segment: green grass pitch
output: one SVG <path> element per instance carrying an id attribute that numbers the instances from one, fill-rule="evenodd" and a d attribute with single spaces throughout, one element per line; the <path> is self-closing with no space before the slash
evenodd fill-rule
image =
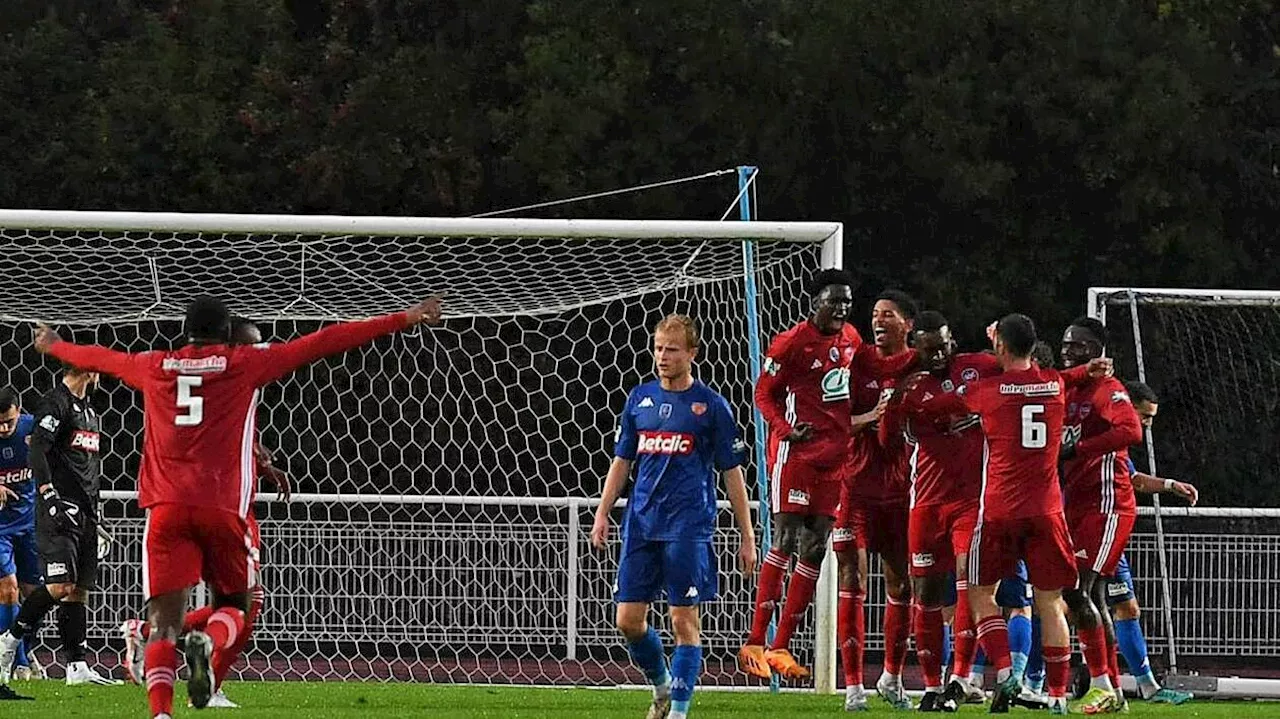
<path id="1" fill-rule="evenodd" d="M 204 710 L 200 716 L 233 719 L 321 719 L 417 717 L 432 719 L 537 719 L 559 717 L 602 719 L 643 719 L 649 701 L 645 692 L 583 689 L 541 689 L 410 684 L 322 683 L 270 683 L 236 682 L 227 684 L 227 695 L 243 707 L 238 710 Z M 148 717 L 144 692 L 136 686 L 68 688 L 59 681 L 15 682 L 14 688 L 38 701 L 0 703 L 0 718 L 13 719 L 84 716 L 96 719 Z M 692 718 L 704 719 L 843 716 L 842 697 L 789 694 L 706 692 L 695 695 Z M 1242 719 L 1280 716 L 1280 703 L 1227 702 L 1196 702 L 1180 707 L 1162 707 L 1131 700 L 1132 717 L 1190 717 L 1210 719 Z M 860 715 L 869 717 L 902 715 L 873 698 L 873 711 Z M 185 694 L 180 687 L 176 701 L 175 717 L 192 717 L 196 712 L 185 707 Z M 986 713 L 985 707 L 970 706 L 960 712 L 974 717 Z M 1047 714 L 1014 708 L 1011 715 L 1043 716 Z"/>

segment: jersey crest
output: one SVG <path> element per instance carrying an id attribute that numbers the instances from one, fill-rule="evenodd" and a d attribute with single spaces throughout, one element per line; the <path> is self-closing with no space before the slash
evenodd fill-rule
<path id="1" fill-rule="evenodd" d="M 838 367 L 830 370 L 824 375 L 821 382 L 822 394 L 822 399 L 825 403 L 849 399 L 850 371 L 848 367 Z"/>

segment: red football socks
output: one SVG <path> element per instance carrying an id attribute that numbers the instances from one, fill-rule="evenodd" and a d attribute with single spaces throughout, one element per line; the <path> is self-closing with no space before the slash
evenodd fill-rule
<path id="1" fill-rule="evenodd" d="M 891 675 L 897 676 L 901 675 L 907 652 L 907 643 L 911 628 L 911 604 L 889 597 L 887 601 L 885 612 L 884 625 L 886 647 L 884 671 Z"/>
<path id="2" fill-rule="evenodd" d="M 968 596 L 968 587 L 967 582 L 959 581 L 957 585 L 957 601 L 953 621 L 953 633 L 954 643 L 952 676 L 959 677 L 968 677 L 971 671 L 977 648 L 976 628 L 970 608 Z"/>
<path id="3" fill-rule="evenodd" d="M 1056 647 L 1045 645 L 1042 649 L 1045 666 L 1045 677 L 1048 695 L 1056 698 L 1065 697 L 1070 675 L 1070 656 L 1071 652 L 1069 647 Z"/>
<path id="4" fill-rule="evenodd" d="M 1092 679 L 1110 675 L 1110 663 L 1107 657 L 1107 646 L 1103 626 L 1098 626 L 1091 629 L 1077 628 L 1077 636 L 1081 646 L 1081 650 Z"/>
<path id="5" fill-rule="evenodd" d="M 941 607 L 924 607 L 916 604 L 915 628 L 916 654 L 924 677 L 925 689 L 941 688 L 942 683 L 943 623 Z"/>
<path id="6" fill-rule="evenodd" d="M 837 631 L 846 686 L 861 685 L 864 680 L 863 664 L 865 632 L 865 615 L 864 611 L 865 593 L 859 590 L 841 589 L 838 594 L 837 619 Z"/>
<path id="7" fill-rule="evenodd" d="M 782 595 L 783 584 L 790 560 L 788 556 L 774 549 L 770 549 L 763 561 L 758 581 L 752 624 L 747 644 L 752 645 L 765 645 L 767 638 L 767 630 L 773 618 L 778 602 Z"/>
<path id="8" fill-rule="evenodd" d="M 212 641 L 214 651 L 229 648 L 244 628 L 245 618 L 244 613 L 238 609 L 230 607 L 223 607 L 218 609 L 209 617 L 205 631 Z"/>
<path id="9" fill-rule="evenodd" d="M 261 588 L 255 588 L 249 611 L 245 616 L 243 629 L 237 635 L 230 647 L 223 649 L 215 649 L 211 661 L 215 683 L 215 687 L 221 687 L 231 667 L 242 653 L 249 640 L 254 623 L 261 610 L 263 602 L 263 596 Z"/>
<path id="10" fill-rule="evenodd" d="M 172 715 L 174 686 L 178 661 L 175 642 L 162 640 L 148 642 L 145 649 L 144 664 L 144 673 L 149 704 L 152 717 L 164 714 Z"/>
<path id="11" fill-rule="evenodd" d="M 982 619 L 977 626 L 977 634 L 978 642 L 986 654 L 988 662 L 997 669 L 997 681 L 1004 681 L 1011 670 L 1011 658 L 1008 641 L 1008 631 L 1006 622 L 1001 615 L 993 615 Z"/>
<path id="12" fill-rule="evenodd" d="M 786 600 L 778 624 L 777 632 L 770 647 L 775 650 L 787 649 L 797 626 L 812 601 L 821 568 L 801 560 L 797 564 L 788 586 Z"/>

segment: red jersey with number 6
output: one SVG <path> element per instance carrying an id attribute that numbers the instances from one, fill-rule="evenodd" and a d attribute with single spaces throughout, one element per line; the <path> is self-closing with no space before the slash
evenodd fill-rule
<path id="1" fill-rule="evenodd" d="M 1057 468 L 1066 407 L 1067 388 L 1087 378 L 1087 367 L 1080 367 L 1064 372 L 1042 368 L 1033 364 L 1029 369 L 1008 371 L 996 376 L 965 385 L 929 410 L 933 415 L 954 412 L 956 403 L 980 416 L 985 438 L 981 509 L 982 519 L 1013 519 L 1055 514 L 1063 511 Z"/>
<path id="2" fill-rule="evenodd" d="M 164 503 L 216 508 L 247 516 L 255 490 L 256 468 L 254 454 L 256 406 L 260 387 L 320 358 L 345 351 L 408 326 L 405 313 L 398 313 L 361 322 L 336 324 L 287 343 L 251 345 L 190 345 L 174 351 L 153 351 L 131 354 L 96 346 L 82 346 L 62 341 L 54 342 L 49 354 L 81 369 L 114 375 L 131 387 L 143 392 L 145 423 L 143 453 L 139 481 L 139 504 L 143 509 Z"/>

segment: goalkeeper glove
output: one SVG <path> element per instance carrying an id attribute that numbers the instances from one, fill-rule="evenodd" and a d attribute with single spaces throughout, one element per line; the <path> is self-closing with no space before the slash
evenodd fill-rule
<path id="1" fill-rule="evenodd" d="M 82 525 L 81 509 L 75 502 L 61 497 L 52 485 L 47 485 L 40 495 L 47 505 L 47 512 L 50 517 L 61 530 L 75 533 L 79 531 Z"/>

